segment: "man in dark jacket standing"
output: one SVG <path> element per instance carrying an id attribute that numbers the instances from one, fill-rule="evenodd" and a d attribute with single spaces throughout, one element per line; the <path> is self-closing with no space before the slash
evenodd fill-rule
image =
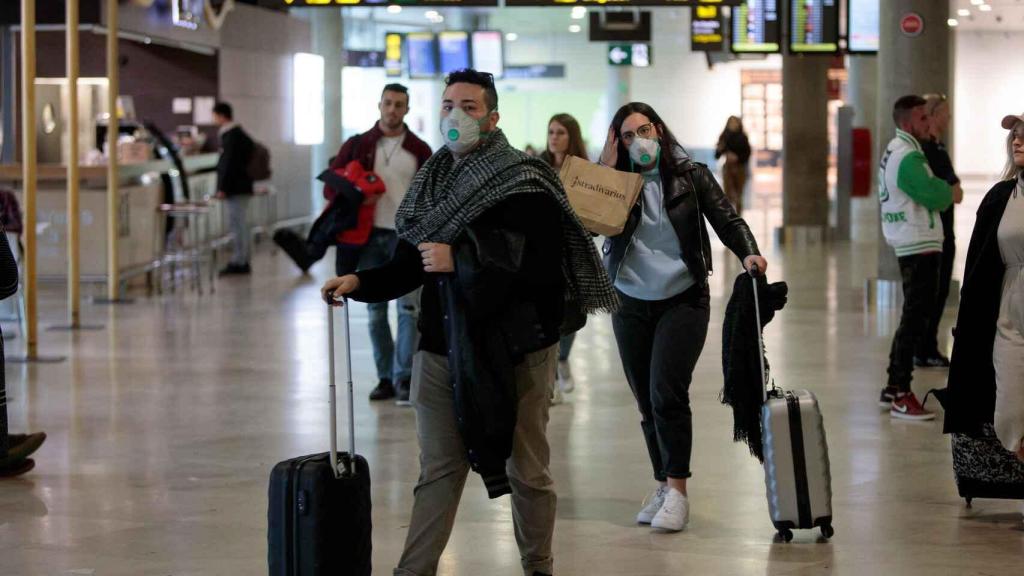
<path id="1" fill-rule="evenodd" d="M 362 301 L 383 301 L 422 285 L 421 339 L 413 370 L 412 403 L 416 409 L 421 468 L 406 545 L 395 576 L 433 575 L 449 537 L 469 469 L 480 474 L 492 498 L 511 493 L 514 527 L 525 576 L 553 574 L 552 545 L 556 498 L 548 468 L 549 456 L 546 428 L 560 332 L 581 327 L 562 325 L 568 309 L 587 312 L 614 309 L 618 302 L 590 237 L 572 211 L 556 174 L 544 163 L 512 148 L 498 128 L 497 96 L 491 74 L 462 69 L 447 76 L 441 111 L 441 132 L 447 146 L 432 156 L 415 178 L 396 218 L 399 242 L 393 258 L 384 266 L 329 280 L 322 290 L 328 301 L 347 295 Z"/>
<path id="2" fill-rule="evenodd" d="M 248 206 L 253 193 L 253 182 L 248 169 L 253 152 L 254 144 L 251 138 L 234 120 L 232 107 L 227 102 L 218 102 L 214 107 L 214 120 L 219 128 L 221 147 L 221 154 L 217 168 L 217 198 L 224 200 L 227 211 L 230 231 L 233 235 L 232 246 L 232 256 L 227 267 L 221 271 L 221 275 L 242 275 L 251 273 L 250 261 L 250 232 L 248 224 Z"/>
<path id="3" fill-rule="evenodd" d="M 949 358 L 942 354 L 938 346 L 938 332 L 949 293 L 955 257 L 956 242 L 954 228 L 954 214 L 955 204 L 962 203 L 963 193 L 959 178 L 955 171 L 943 140 L 951 119 L 949 102 L 944 94 L 928 94 L 924 96 L 926 103 L 925 107 L 930 120 L 931 137 L 922 140 L 921 145 L 929 165 L 935 176 L 944 180 L 952 187 L 953 203 L 941 213 L 944 240 L 938 292 L 927 328 L 918 343 L 915 355 L 915 365 L 919 367 L 949 367 Z"/>

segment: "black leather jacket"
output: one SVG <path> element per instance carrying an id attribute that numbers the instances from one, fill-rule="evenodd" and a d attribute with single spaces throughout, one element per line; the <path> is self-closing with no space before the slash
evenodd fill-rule
<path id="1" fill-rule="evenodd" d="M 722 242 L 742 260 L 751 255 L 760 255 L 756 241 L 745 222 L 735 211 L 707 166 L 687 159 L 682 159 L 677 163 L 675 173 L 663 188 L 665 206 L 680 243 L 684 262 L 698 284 L 706 285 L 708 276 L 713 272 L 709 236 L 705 221 L 709 221 Z M 607 239 L 603 247 L 604 263 L 614 283 L 634 234 L 641 221 L 643 194 L 633 208 L 621 234 Z"/>

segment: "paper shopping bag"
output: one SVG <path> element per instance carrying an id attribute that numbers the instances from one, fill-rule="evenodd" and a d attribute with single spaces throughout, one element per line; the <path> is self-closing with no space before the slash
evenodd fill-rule
<path id="1" fill-rule="evenodd" d="M 572 156 L 567 156 L 560 171 L 560 177 L 572 207 L 586 228 L 592 232 L 608 237 L 615 236 L 622 232 L 630 212 L 637 200 L 643 185 L 643 177 L 638 174 L 619 171 Z"/>

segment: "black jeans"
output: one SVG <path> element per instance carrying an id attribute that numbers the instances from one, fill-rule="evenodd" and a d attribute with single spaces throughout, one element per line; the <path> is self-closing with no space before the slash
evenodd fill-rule
<path id="1" fill-rule="evenodd" d="M 956 243 L 953 229 L 954 225 L 953 206 L 941 213 L 944 232 L 943 250 L 938 282 L 938 290 L 932 313 L 929 318 L 929 323 L 922 337 L 916 347 L 916 355 L 923 358 L 932 357 L 939 354 L 938 343 L 938 332 L 949 294 L 955 257 Z"/>
<path id="2" fill-rule="evenodd" d="M 914 354 L 917 345 L 927 330 L 934 308 L 939 289 L 939 273 L 942 262 L 942 254 L 937 252 L 903 257 L 898 259 L 902 277 L 904 300 L 900 325 L 896 332 L 892 343 L 888 373 L 888 386 L 897 388 L 902 392 L 911 392 Z"/>
<path id="3" fill-rule="evenodd" d="M 613 316 L 613 327 L 626 377 L 636 399 L 642 418 L 641 424 L 656 480 L 664 482 L 668 478 L 689 478 L 692 443 L 692 416 L 688 392 L 694 368 L 704 346 L 709 322 L 709 294 L 706 286 L 695 286 L 680 295 L 662 301 L 645 301 L 632 298 L 620 292 L 621 307 Z"/>

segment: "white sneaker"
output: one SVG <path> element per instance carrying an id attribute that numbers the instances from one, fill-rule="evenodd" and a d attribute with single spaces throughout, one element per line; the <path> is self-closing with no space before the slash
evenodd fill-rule
<path id="1" fill-rule="evenodd" d="M 669 489 L 668 493 L 665 497 L 664 503 L 651 522 L 652 529 L 653 528 L 676 532 L 683 530 L 688 525 L 689 515 L 689 505 L 687 496 L 674 489 Z"/>
<path id="2" fill-rule="evenodd" d="M 575 384 L 570 365 L 568 361 L 559 361 L 557 369 L 557 378 L 559 386 L 564 393 L 570 393 L 575 389 Z"/>
<path id="3" fill-rule="evenodd" d="M 669 490 L 667 485 L 662 484 L 649 496 L 643 509 L 637 515 L 636 520 L 638 524 L 650 524 L 665 502 L 665 497 Z"/>
<path id="4" fill-rule="evenodd" d="M 564 403 L 564 396 L 557 382 L 553 387 L 552 392 L 550 399 L 550 405 L 552 406 L 559 405 Z"/>

